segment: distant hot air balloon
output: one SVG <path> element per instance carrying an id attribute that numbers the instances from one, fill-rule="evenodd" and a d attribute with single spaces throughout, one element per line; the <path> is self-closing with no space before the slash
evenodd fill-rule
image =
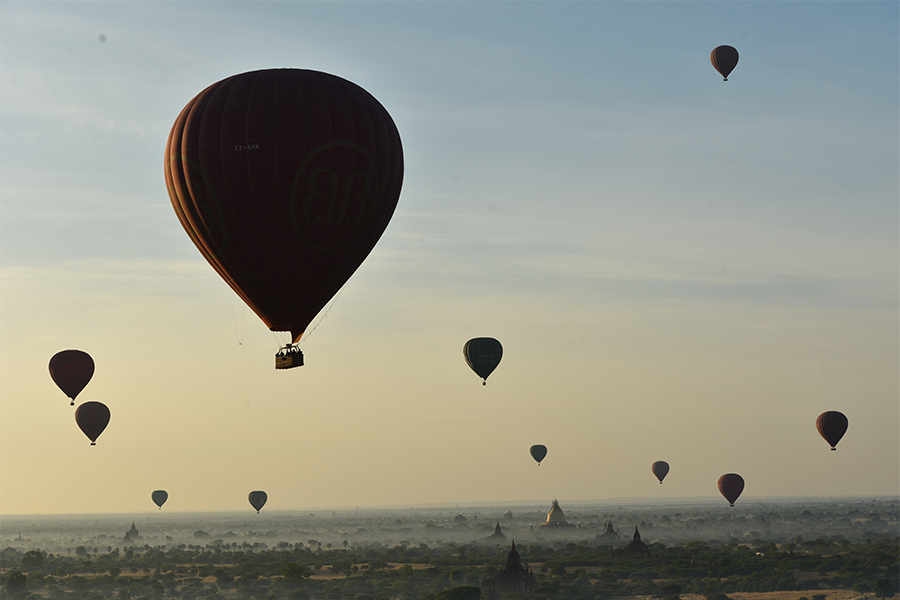
<path id="1" fill-rule="evenodd" d="M 840 412 L 836 411 L 828 411 L 819 415 L 816 421 L 816 426 L 819 433 L 830 445 L 832 451 L 836 451 L 836 446 L 848 429 L 848 420 L 846 416 Z"/>
<path id="2" fill-rule="evenodd" d="M 533 445 L 530 449 L 530 453 L 532 457 L 538 464 L 540 467 L 540 464 L 547 454 L 547 450 L 546 446 L 542 445 Z"/>
<path id="3" fill-rule="evenodd" d="M 502 357 L 503 350 L 500 342 L 493 338 L 486 337 L 471 339 L 465 343 L 463 350 L 465 359 L 470 368 L 480 377 L 484 380 L 482 385 L 486 385 L 486 379 L 495 369 L 498 365 Z"/>
<path id="4" fill-rule="evenodd" d="M 167 500 L 169 494 L 164 490 L 156 490 L 152 492 L 151 497 L 152 500 L 160 509 Z"/>
<path id="5" fill-rule="evenodd" d="M 714 67 L 723 77 L 725 81 L 737 64 L 739 56 L 737 51 L 734 47 L 726 45 L 721 45 L 712 50 L 710 57 L 711 62 Z"/>
<path id="6" fill-rule="evenodd" d="M 84 351 L 71 349 L 58 352 L 52 357 L 49 364 L 49 369 L 51 377 L 56 384 L 71 400 L 71 405 L 75 404 L 75 399 L 92 378 L 95 366 L 92 358 Z"/>
<path id="7" fill-rule="evenodd" d="M 251 491 L 248 498 L 252 507 L 255 508 L 258 514 L 263 507 L 267 501 L 267 496 L 266 492 L 262 491 Z"/>
<path id="8" fill-rule="evenodd" d="M 165 177 L 171 203 L 184 229 L 206 260 L 272 331 L 289 331 L 295 345 L 310 323 L 368 256 L 390 221 L 400 195 L 404 166 L 399 132 L 385 108 L 363 88 L 337 76 L 312 70 L 270 69 L 234 75 L 208 87 L 187 104 L 171 128 L 165 154 Z M 276 369 L 302 365 L 302 353 L 289 343 L 276 358 Z"/>
<path id="9" fill-rule="evenodd" d="M 91 441 L 91 446 L 96 445 L 96 441 L 100 434 L 104 431 L 108 424 L 110 419 L 110 412 L 107 406 L 102 403 L 94 401 L 89 401 L 77 406 L 75 413 L 75 419 L 79 427 L 83 432 Z"/>
<path id="10" fill-rule="evenodd" d="M 735 502 L 741 494 L 744 488 L 744 480 L 739 474 L 730 473 L 721 476 L 718 481 L 718 488 L 720 492 L 730 504 L 733 508 Z"/>
<path id="11" fill-rule="evenodd" d="M 651 470 L 654 475 L 658 478 L 660 484 L 662 484 L 664 479 L 669 471 L 670 468 L 667 462 L 663 461 L 655 461 L 651 466 Z"/>

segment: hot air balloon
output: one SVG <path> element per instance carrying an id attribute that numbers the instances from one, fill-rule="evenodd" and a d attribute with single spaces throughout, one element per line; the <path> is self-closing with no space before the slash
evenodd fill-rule
<path id="1" fill-rule="evenodd" d="M 655 461 L 651 466 L 651 470 L 654 475 L 658 478 L 660 484 L 662 484 L 664 479 L 669 471 L 670 468 L 667 462 L 663 461 Z"/>
<path id="2" fill-rule="evenodd" d="M 258 514 L 263 507 L 267 501 L 267 496 L 266 492 L 262 491 L 251 491 L 248 498 L 252 507 L 255 508 Z"/>
<path id="3" fill-rule="evenodd" d="M 104 431 L 108 424 L 110 419 L 110 412 L 107 406 L 102 403 L 94 401 L 89 401 L 77 406 L 75 413 L 75 419 L 79 427 L 83 432 L 91 441 L 91 446 L 96 445 L 96 441 L 100 434 Z"/>
<path id="4" fill-rule="evenodd" d="M 483 379 L 483 385 L 486 385 L 486 379 L 495 369 L 498 365 L 502 357 L 503 352 L 501 343 L 497 339 L 485 337 L 471 339 L 465 343 L 463 350 L 464 356 L 466 361 L 469 366 L 477 375 Z"/>
<path id="5" fill-rule="evenodd" d="M 151 497 L 152 500 L 160 509 L 167 500 L 169 494 L 164 490 L 156 490 L 152 492 Z"/>
<path id="6" fill-rule="evenodd" d="M 165 151 L 165 177 L 171 203 L 187 234 L 213 268 L 272 331 L 289 331 L 292 340 L 276 358 L 276 369 L 302 366 L 302 353 L 295 347 L 309 324 L 367 257 L 387 226 L 399 199 L 404 167 L 401 140 L 395 124 L 383 106 L 363 88 L 337 76 L 312 70 L 272 69 L 234 75 L 208 87 L 186 105 L 172 127 Z"/>
<path id="7" fill-rule="evenodd" d="M 741 494 L 744 488 L 744 480 L 739 474 L 730 473 L 721 476 L 718 481 L 718 488 L 720 492 L 730 504 L 732 508 L 735 502 Z"/>
<path id="8" fill-rule="evenodd" d="M 530 453 L 532 457 L 538 464 L 540 467 L 540 464 L 547 454 L 547 450 L 546 446 L 542 445 L 533 445 L 530 449 Z"/>
<path id="9" fill-rule="evenodd" d="M 820 435 L 830 444 L 832 452 L 836 450 L 836 446 L 847 430 L 848 426 L 848 420 L 846 416 L 840 412 L 836 411 L 826 411 L 818 416 L 815 424 Z"/>
<path id="10" fill-rule="evenodd" d="M 49 364 L 49 369 L 51 377 L 56 384 L 71 400 L 70 404 L 74 405 L 77 396 L 91 380 L 95 366 L 92 358 L 85 351 L 71 349 L 58 352 L 52 357 Z"/>
<path id="11" fill-rule="evenodd" d="M 713 66 L 723 77 L 726 82 L 728 76 L 733 70 L 737 64 L 739 57 L 738 52 L 733 46 L 723 45 L 713 49 L 710 56 L 710 60 Z"/>

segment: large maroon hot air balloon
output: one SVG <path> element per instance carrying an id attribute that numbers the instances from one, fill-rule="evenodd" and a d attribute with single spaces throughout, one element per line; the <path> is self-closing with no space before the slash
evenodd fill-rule
<path id="1" fill-rule="evenodd" d="M 738 51 L 734 47 L 727 45 L 722 45 L 713 49 L 710 56 L 710 60 L 715 69 L 722 75 L 725 81 L 727 81 L 728 76 L 737 65 L 739 57 Z"/>
<path id="2" fill-rule="evenodd" d="M 49 362 L 49 368 L 50 376 L 56 384 L 71 400 L 73 406 L 77 396 L 91 380 L 95 367 L 93 359 L 87 353 L 80 350 L 71 349 L 56 353 Z"/>
<path id="3" fill-rule="evenodd" d="M 826 411 L 818 416 L 816 423 L 817 430 L 824 439 L 830 444 L 832 452 L 836 450 L 836 446 L 847 430 L 848 426 L 848 420 L 846 416 L 840 412 L 836 411 Z"/>
<path id="4" fill-rule="evenodd" d="M 91 446 L 96 445 L 96 441 L 100 434 L 104 431 L 108 424 L 110 419 L 110 412 L 107 406 L 102 403 L 94 401 L 89 401 L 78 406 L 75 412 L 75 419 L 79 427 L 83 432 L 91 441 Z"/>
<path id="5" fill-rule="evenodd" d="M 651 469 L 652 473 L 658 478 L 660 484 L 662 484 L 664 479 L 668 473 L 670 468 L 667 462 L 663 461 L 657 461 L 651 464 Z"/>
<path id="6" fill-rule="evenodd" d="M 310 323 L 365 259 L 386 228 L 399 198 L 403 175 L 403 155 L 399 132 L 387 111 L 374 97 L 357 85 L 334 75 L 310 70 L 274 69 L 238 74 L 211 85 L 189 102 L 179 115 L 168 137 L 165 160 L 165 176 L 171 202 L 185 231 L 209 263 L 272 331 L 289 331 L 296 344 Z M 303 364 L 295 350 L 281 355 L 285 367 Z"/>
<path id="7" fill-rule="evenodd" d="M 744 479 L 739 475 L 734 473 L 730 473 L 721 476 L 718 481 L 718 488 L 720 492 L 729 503 L 732 508 L 735 502 L 741 494 L 744 488 Z"/>

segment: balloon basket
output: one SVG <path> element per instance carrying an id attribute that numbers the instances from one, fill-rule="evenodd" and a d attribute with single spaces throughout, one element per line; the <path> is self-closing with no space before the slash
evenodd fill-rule
<path id="1" fill-rule="evenodd" d="M 275 370 L 288 369 L 303 366 L 304 364 L 303 354 L 298 347 L 288 347 L 279 351 L 275 356 Z"/>

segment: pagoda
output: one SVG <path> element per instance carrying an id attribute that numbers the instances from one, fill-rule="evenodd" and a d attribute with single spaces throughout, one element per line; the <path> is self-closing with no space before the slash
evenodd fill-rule
<path id="1" fill-rule="evenodd" d="M 570 528 L 574 528 L 576 525 L 568 523 L 565 519 L 564 513 L 560 507 L 557 499 L 554 498 L 550 512 L 548 514 L 546 522 L 541 525 L 541 530 L 558 530 Z"/>
<path id="2" fill-rule="evenodd" d="M 133 521 L 131 528 L 125 535 L 123 542 L 124 545 L 136 544 L 143 539 L 136 527 Z"/>
<path id="3" fill-rule="evenodd" d="M 498 599 L 505 594 L 531 595 L 536 585 L 536 581 L 531 569 L 522 563 L 513 540 L 505 568 L 499 571 L 494 575 L 483 579 L 481 589 L 483 596 L 488 599 Z"/>
<path id="4" fill-rule="evenodd" d="M 502 533 L 500 526 L 499 521 L 498 521 L 495 528 L 494 533 L 486 538 L 487 540 L 492 541 L 505 541 L 508 537 Z"/>

